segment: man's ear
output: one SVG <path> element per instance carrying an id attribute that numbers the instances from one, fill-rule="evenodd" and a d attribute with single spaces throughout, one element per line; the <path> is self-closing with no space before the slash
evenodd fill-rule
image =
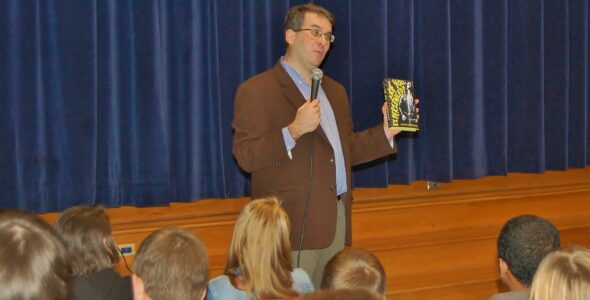
<path id="1" fill-rule="evenodd" d="M 505 285 L 511 290 L 509 291 L 514 291 L 525 290 L 527 287 L 524 285 L 517 279 L 509 268 L 508 263 L 504 260 L 500 258 L 499 257 L 500 277 L 500 278 Z"/>
<path id="2" fill-rule="evenodd" d="M 140 277 L 133 273 L 131 277 L 133 290 L 134 298 L 134 300 L 146 300 L 150 298 L 146 295 L 144 284 Z"/>
<path id="3" fill-rule="evenodd" d="M 288 29 L 285 33 L 285 41 L 286 41 L 288 45 L 293 45 L 296 36 L 296 32 L 294 30 L 290 29 Z"/>
<path id="4" fill-rule="evenodd" d="M 508 265 L 507 264 L 502 258 L 498 258 L 499 262 L 500 275 L 503 276 L 505 276 L 509 271 Z"/>
<path id="5" fill-rule="evenodd" d="M 509 268 L 508 267 L 508 263 L 504 260 L 500 258 L 498 258 L 498 264 L 500 267 L 500 275 L 501 277 L 505 277 L 509 275 L 512 275 Z"/>
<path id="6" fill-rule="evenodd" d="M 514 290 L 514 283 L 515 279 L 512 274 L 510 270 L 506 261 L 500 258 L 499 259 L 500 279 L 510 290 Z"/>

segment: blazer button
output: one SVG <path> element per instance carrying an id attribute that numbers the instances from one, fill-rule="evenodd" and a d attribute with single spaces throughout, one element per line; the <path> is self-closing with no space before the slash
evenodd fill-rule
<path id="1" fill-rule="evenodd" d="M 330 164 L 334 165 L 334 158 L 331 158 L 330 160 Z"/>
<path id="2" fill-rule="evenodd" d="M 330 189 L 332 192 L 336 192 L 336 186 L 334 185 L 332 185 Z"/>

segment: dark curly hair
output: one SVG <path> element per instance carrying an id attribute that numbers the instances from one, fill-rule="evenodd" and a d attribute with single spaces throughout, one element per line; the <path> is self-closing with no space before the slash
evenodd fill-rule
<path id="1" fill-rule="evenodd" d="M 546 220 L 537 216 L 531 215 L 522 215 L 511 219 L 503 226 L 497 241 L 498 253 L 499 257 L 506 262 L 510 271 L 519 282 L 528 287 L 531 283 L 538 267 L 543 258 L 552 251 L 557 250 L 560 246 L 560 237 L 559 232 L 553 224 Z"/>

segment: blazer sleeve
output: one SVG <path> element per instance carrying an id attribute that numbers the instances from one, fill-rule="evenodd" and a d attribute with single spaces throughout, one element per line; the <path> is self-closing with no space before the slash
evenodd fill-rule
<path id="1" fill-rule="evenodd" d="M 234 106 L 234 118 L 232 126 L 234 130 L 233 141 L 233 153 L 240 167 L 247 172 L 253 172 L 263 168 L 274 166 L 280 164 L 289 159 L 281 129 L 289 124 L 289 120 L 293 116 L 287 116 L 283 109 L 277 108 L 275 103 L 270 102 L 275 98 L 279 97 L 280 95 L 251 84 L 242 84 L 237 91 Z"/>
<path id="2" fill-rule="evenodd" d="M 389 141 L 385 135 L 382 124 L 376 126 L 360 132 L 350 132 L 350 138 L 351 164 L 354 165 L 365 163 L 387 155 L 389 155 L 397 152 L 397 147 L 394 138 L 393 143 L 393 148 Z"/>
<path id="3" fill-rule="evenodd" d="M 371 128 L 357 132 L 352 131 L 354 129 L 349 106 L 348 97 L 345 88 L 334 81 L 331 80 L 327 82 L 334 99 L 335 112 L 338 118 L 341 118 L 343 122 L 339 122 L 339 130 L 343 139 L 343 147 L 348 147 L 350 160 L 350 165 L 356 165 L 368 162 L 387 155 L 397 152 L 397 148 L 394 139 L 393 148 L 389 143 L 384 131 L 382 123 Z M 375 109 L 380 112 L 378 108 Z"/>

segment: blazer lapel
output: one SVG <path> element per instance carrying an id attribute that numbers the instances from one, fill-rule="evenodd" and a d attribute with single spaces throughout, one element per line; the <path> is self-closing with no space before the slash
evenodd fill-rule
<path id="1" fill-rule="evenodd" d="M 289 76 L 282 66 L 280 62 L 277 62 L 274 67 L 275 72 L 279 81 L 283 87 L 281 90 L 285 97 L 293 107 L 297 110 L 306 100 L 301 93 L 293 81 Z M 329 141 L 326 135 L 321 126 L 318 126 L 314 132 L 322 138 L 329 143 Z"/>

